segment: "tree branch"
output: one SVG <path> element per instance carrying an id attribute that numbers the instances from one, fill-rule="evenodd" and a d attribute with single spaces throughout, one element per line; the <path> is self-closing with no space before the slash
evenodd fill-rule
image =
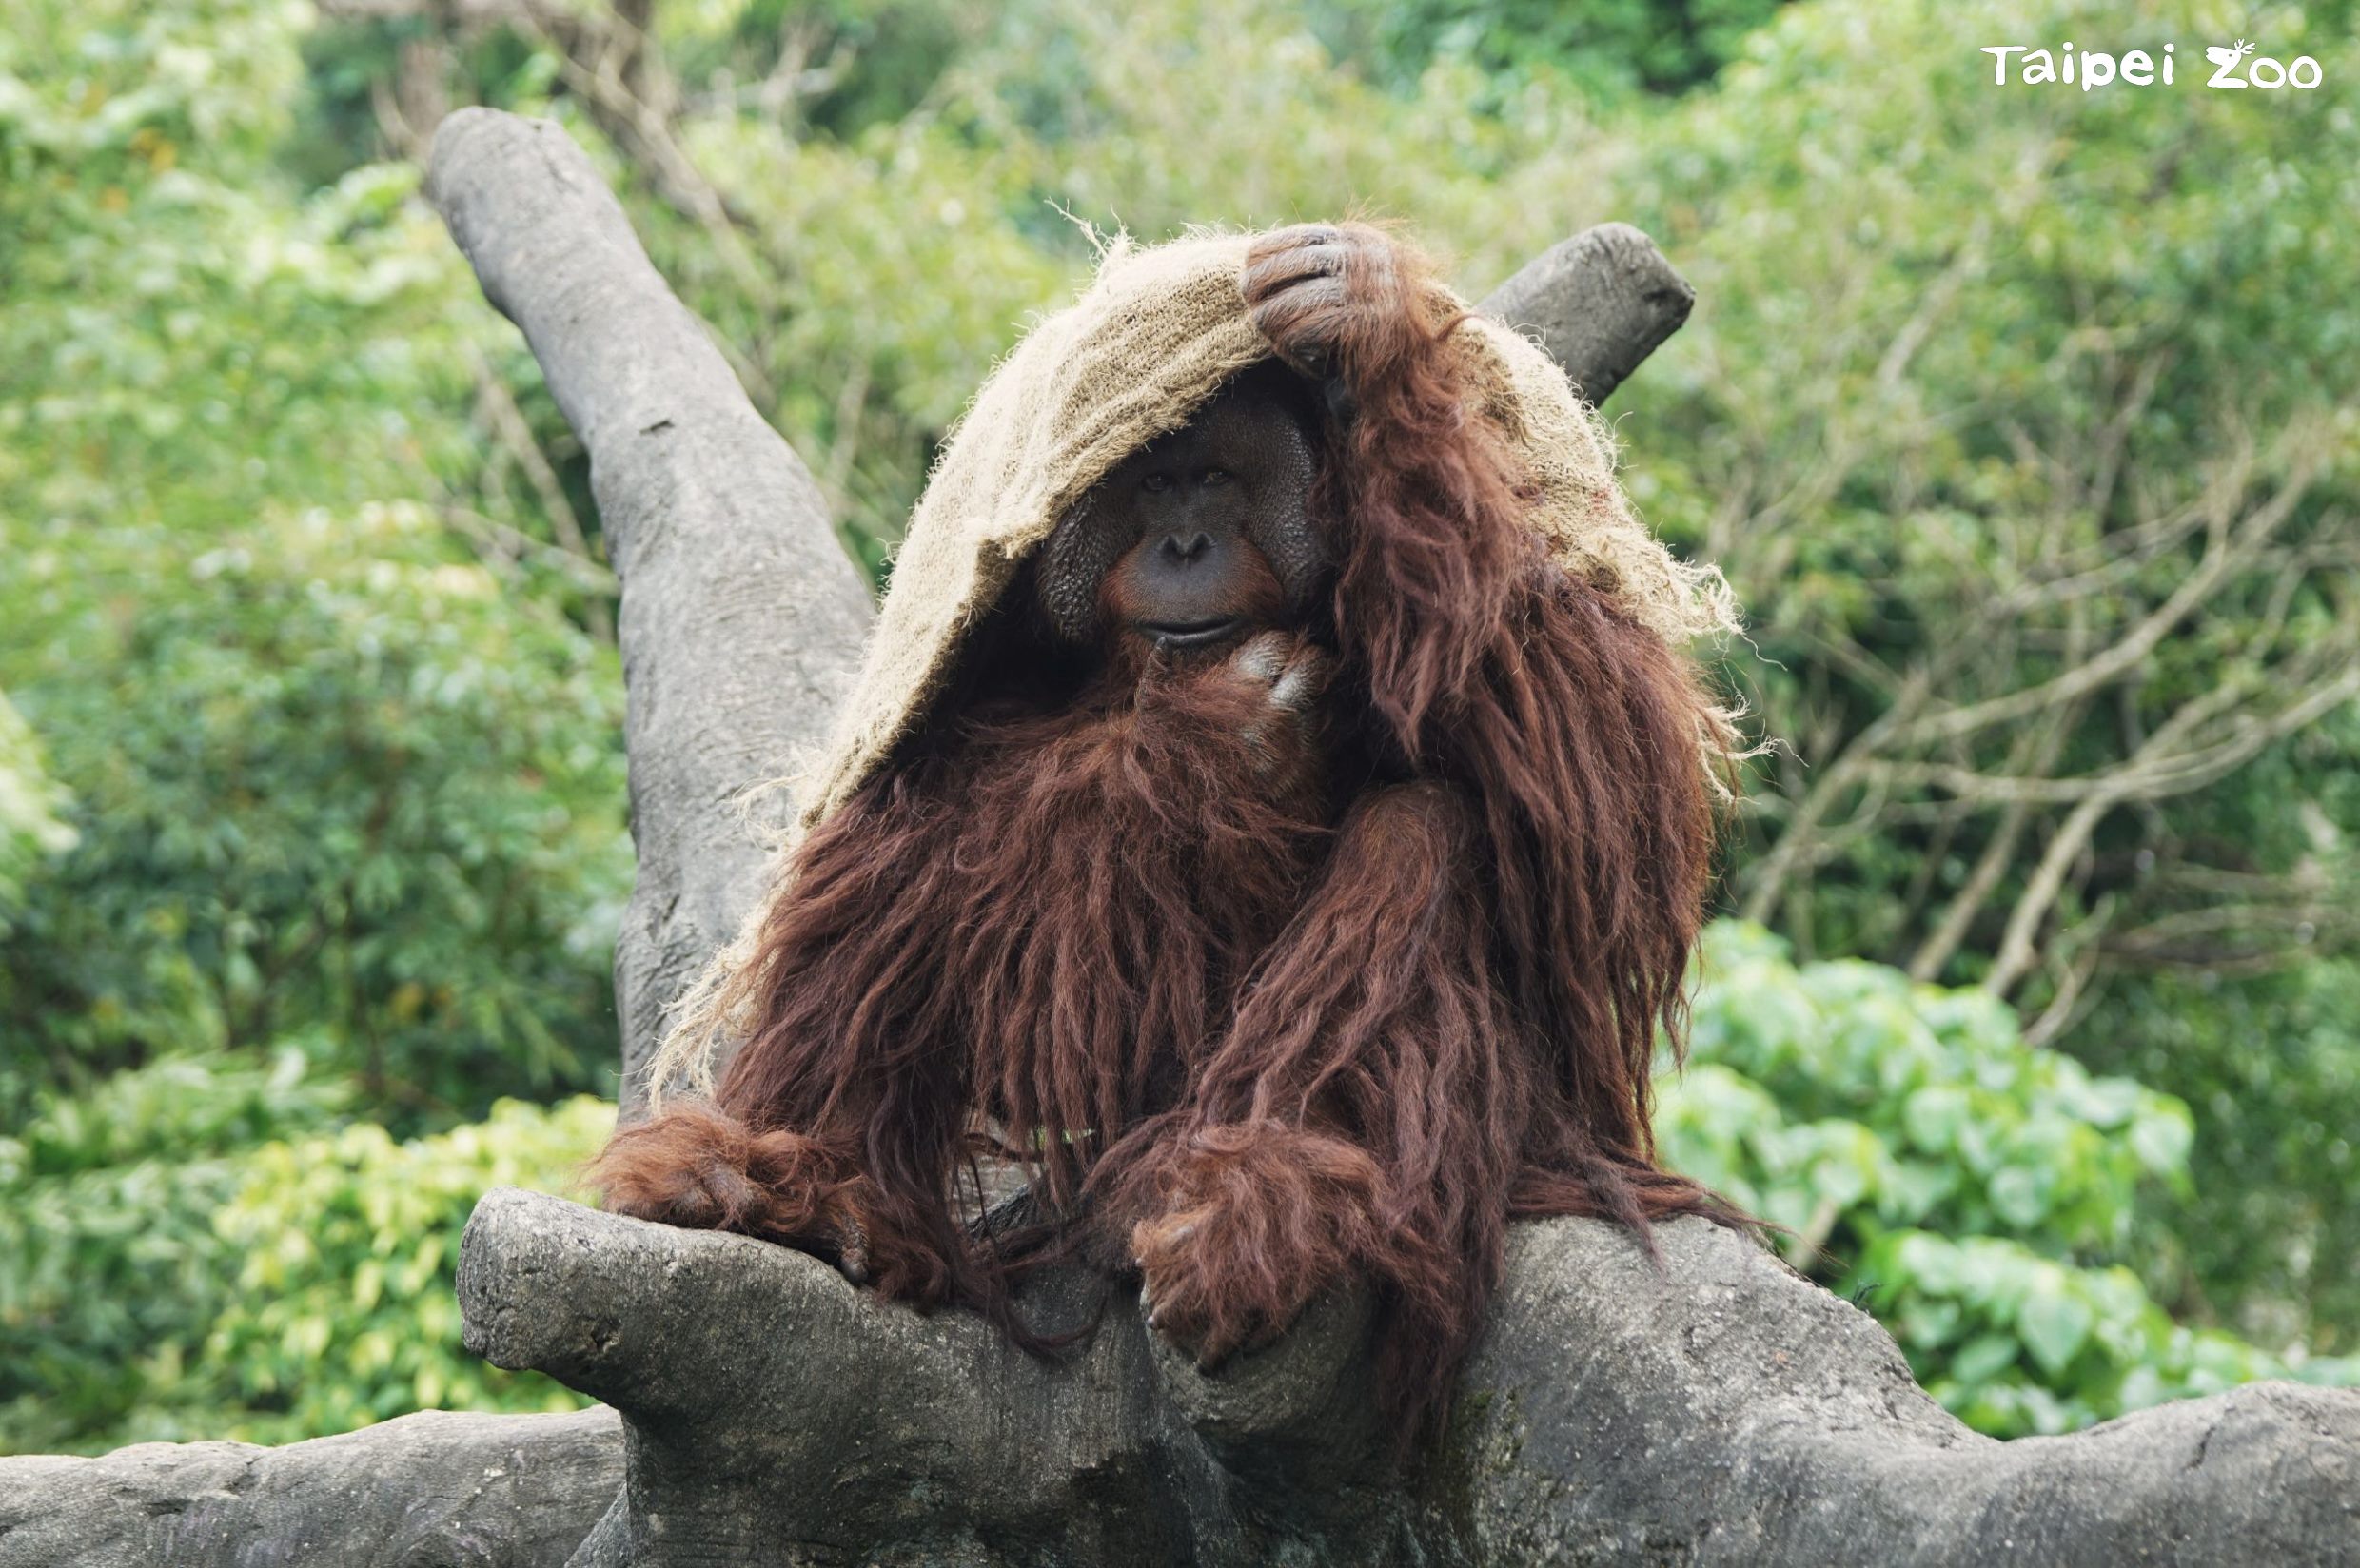
<path id="1" fill-rule="evenodd" d="M 426 1411 L 347 1434 L 275 1448 L 228 1441 L 134 1445 L 99 1459 L 47 1457 L 0 1459 L 0 1568 L 244 1568 L 262 1563 L 333 1563 L 357 1568 L 447 1564 L 482 1568 L 559 1568 L 605 1510 L 621 1480 L 624 1460 L 615 1412 L 596 1409 L 565 1415 L 492 1416 Z"/>
<path id="2" fill-rule="evenodd" d="M 1694 291 L 1643 232 L 1626 224 L 1611 223 L 1593 227 L 1564 241 L 1528 263 L 1480 303 L 1481 310 L 1538 339 L 1592 405 L 1602 405 L 1645 359 L 1684 323 L 1694 303 Z"/>
<path id="3" fill-rule="evenodd" d="M 1876 1323 L 1729 1232 L 1692 1219 L 1659 1228 L 1660 1264 L 1612 1225 L 1585 1220 L 1522 1225 L 1444 1456 L 1406 1475 L 1388 1471 L 1374 1421 L 1365 1312 L 1332 1300 L 1276 1345 L 1206 1377 L 1144 1326 L 1130 1297 L 1074 1270 L 1032 1284 L 1022 1305 L 1044 1327 L 1099 1321 L 1062 1364 L 1030 1358 L 974 1317 L 882 1305 L 810 1257 L 758 1242 L 607 1216 L 555 1198 L 505 1189 L 486 1196 L 467 1228 L 460 1285 L 470 1343 L 499 1365 L 539 1368 L 618 1405 L 633 1437 L 627 1492 L 575 1560 L 578 1568 L 883 1560 L 973 1564 L 1646 1561 L 1769 1565 L 2143 1561 L 2329 1564 L 2360 1550 L 2360 1397 L 2273 1383 L 2147 1411 L 2075 1437 L 1998 1441 L 1975 1436 L 1917 1389 L 1896 1346 Z"/>
<path id="4" fill-rule="evenodd" d="M 644 1097 L 639 1072 L 661 1035 L 663 1011 L 731 935 L 766 883 L 770 854 L 765 833 L 740 813 L 744 790 L 786 772 L 826 731 L 872 617 L 863 578 L 837 544 L 812 476 L 747 401 L 721 354 L 652 267 L 620 206 L 576 146 L 555 126 L 476 108 L 453 114 L 438 131 L 427 190 L 495 306 L 523 329 L 559 403 L 587 450 L 608 554 L 622 583 L 620 634 L 625 668 L 632 822 L 639 870 L 616 954 L 626 1107 Z"/>

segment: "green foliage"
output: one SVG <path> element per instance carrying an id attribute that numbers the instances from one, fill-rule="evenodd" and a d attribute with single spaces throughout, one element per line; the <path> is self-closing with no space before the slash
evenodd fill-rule
<path id="1" fill-rule="evenodd" d="M 2124 1079 L 2094 1077 L 2075 1059 L 2026 1046 L 2012 1013 L 1985 991 L 1914 985 L 1896 970 L 1854 960 L 1793 965 L 1783 942 L 1757 928 L 1725 921 L 1711 931 L 1694 1010 L 1690 1066 L 1663 1093 L 1656 1125 L 1666 1159 L 1779 1227 L 1789 1258 L 1886 1322 L 1933 1395 L 1977 1428 L 2000 1436 L 2068 1430 L 2156 1402 L 2270 1376 L 2360 1384 L 2360 1361 L 2290 1362 L 2228 1334 L 2175 1325 L 2123 1260 L 2155 1263 L 2158 1240 L 2139 1222 L 2141 1189 L 2163 1183 L 2185 1189 L 2193 1123 L 2182 1103 Z"/>
<path id="2" fill-rule="evenodd" d="M 36 1081 L 70 1084 L 155 1055 L 299 1041 L 407 1127 L 478 1112 L 501 1092 L 552 1093 L 596 1083 L 612 1053 L 606 950 L 626 882 L 616 661 L 583 628 L 565 578 L 484 554 L 455 527 L 548 526 L 521 512 L 466 419 L 476 342 L 498 342 L 443 235 L 415 201 L 414 170 L 369 165 L 301 196 L 271 167 L 301 79 L 305 11 L 258 2 L 194 10 L 122 5 L 30 7 L 0 41 L 0 222 L 12 243 L 0 283 L 0 676 L 42 737 L 80 842 L 26 889 L 0 953 L 0 1030 L 11 1043 L 0 1116 Z"/>
<path id="3" fill-rule="evenodd" d="M 7 914 L 21 897 L 24 877 L 46 857 L 70 846 L 73 834 L 57 814 L 66 804 L 63 794 L 48 777 L 35 737 L 2 692 L 0 696 L 0 936 L 8 931 Z"/>
<path id="4" fill-rule="evenodd" d="M 2342 1386 L 2360 1385 L 2360 1358 L 2314 1358 L 2293 1363 L 2223 1331 L 2193 1329 L 2173 1323 L 2126 1267 L 2075 1267 L 2009 1240 L 1990 1237 L 1953 1238 L 1905 1228 L 1881 1235 L 1854 1269 L 1858 1290 L 1899 1343 L 1931 1395 L 1976 1429 L 2000 1437 L 2065 1432 L 2166 1401 L 2206 1395 L 2260 1379 L 2287 1379 Z"/>
<path id="5" fill-rule="evenodd" d="M 450 560 L 433 520 L 413 505 L 290 515 L 213 535 L 194 553 L 186 536 L 92 521 L 71 550 L 30 539 L 0 600 L 15 599 L 36 637 L 27 687 L 75 796 L 81 845 L 36 886 L 0 959 L 0 1005 L 27 1049 L 86 1071 L 144 1055 L 304 1039 L 402 1114 L 474 1112 L 501 1091 L 588 1084 L 611 1049 L 604 955 L 628 868 L 615 813 L 623 783 L 612 738 L 620 719 L 611 662 L 562 618 L 521 612 L 482 567 Z"/>
<path id="6" fill-rule="evenodd" d="M 2270 1344 L 2301 1343 L 2347 1357 L 2360 1351 L 2360 1143 L 2351 1107 L 2360 1104 L 2360 966 L 2349 960 L 2314 963 L 2234 985 L 2196 975 L 2169 975 L 2132 996 L 2126 1013 L 2111 1029 L 2087 1029 L 2075 1048 L 2094 1063 L 2145 1079 L 2184 1084 L 2201 1130 L 2191 1163 L 2194 1201 L 2175 1205 L 2159 1239 L 2158 1292 L 2177 1314 L 2223 1323 Z"/>
<path id="7" fill-rule="evenodd" d="M 0 716 L 0 1441 L 13 1448 L 94 1447 L 148 1437 L 306 1436 L 437 1400 L 540 1409 L 562 1391 L 491 1374 L 459 1350 L 445 1258 L 420 1260 L 418 1242 L 448 1243 L 482 1186 L 518 1177 L 555 1186 L 594 1137 L 597 1108 L 501 1108 L 487 1126 L 399 1145 L 363 1110 L 403 1131 L 446 1127 L 516 1091 L 548 1095 L 601 1081 L 613 1059 L 608 949 L 627 877 L 617 662 L 596 636 L 596 569 L 558 551 L 544 501 L 474 420 L 478 366 L 521 360 L 400 165 L 345 162 L 305 189 L 283 167 L 304 97 L 311 12 L 266 0 L 171 9 L 108 1 L 11 7 L 0 53 L 0 681 L 38 736 L 54 787 L 36 787 L 23 728 Z"/>
<path id="8" fill-rule="evenodd" d="M 2360 1251 L 2337 1219 L 2360 1207 L 2360 1166 L 2330 1151 L 2351 1116 L 2354 1044 L 2319 991 L 2349 989 L 2360 828 L 2360 727 L 2350 705 L 2267 745 L 2264 727 L 2291 695 L 2352 669 L 2360 306 L 2342 281 L 2360 271 L 2360 230 L 2335 217 L 2360 202 L 2360 123 L 2327 95 L 2206 92 L 2188 78 L 2221 19 L 2207 8 L 1828 3 L 1787 7 L 1718 82 L 1656 121 L 1619 183 L 1626 215 L 1654 232 L 1700 287 L 1698 318 L 1652 361 L 1622 404 L 1634 492 L 1655 525 L 1728 570 L 1754 627 L 1730 672 L 1794 756 L 1767 761 L 1732 862 L 1733 903 L 1816 954 L 1861 954 L 1958 981 L 1987 979 L 2048 853 L 2059 855 L 2054 915 L 2035 924 L 2012 997 L 2059 1047 L 2181 1096 L 2202 1127 L 2190 1187 L 2151 1201 L 2190 1242 L 2192 1264 L 2166 1291 L 2176 1311 L 2234 1323 L 2276 1344 L 2360 1344 Z M 2031 691 L 2065 676 L 2189 584 L 2199 565 L 2280 506 L 2271 547 L 2239 559 L 2173 634 L 2088 696 L 1914 746 L 1893 738 L 1910 718 Z M 2085 93 L 1997 88 L 1958 58 L 1972 43 L 2073 39 L 2180 49 L 2177 88 Z M 2005 780 L 2118 778 L 2171 722 L 2217 700 L 2224 745 L 2259 745 L 2238 768 L 2191 758 L 2185 781 L 2098 813 L 2078 848 L 2065 835 L 2075 797 L 2012 799 Z M 2349 6 L 2271 7 L 2236 18 L 2268 53 L 2335 58 L 2350 36 Z"/>
<path id="9" fill-rule="evenodd" d="M 101 1450 L 128 1441 L 228 1437 L 276 1442 L 343 1430 L 418 1408 L 559 1409 L 580 1402 L 546 1379 L 502 1375 L 462 1351 L 453 1284 L 457 1236 L 477 1196 L 495 1184 L 561 1191 L 611 1123 L 612 1106 L 583 1097 L 549 1109 L 502 1101 L 484 1123 L 398 1145 L 375 1124 L 338 1125 L 350 1092 L 305 1077 L 302 1053 L 288 1049 L 268 1068 L 174 1059 L 117 1074 L 87 1099 L 47 1097 L 19 1138 L 0 1139 L 0 1451 Z"/>
<path id="10" fill-rule="evenodd" d="M 78 1176 L 151 1161 L 169 1164 L 237 1153 L 257 1144 L 324 1127 L 348 1109 L 349 1088 L 310 1074 L 303 1051 L 285 1046 L 264 1061 L 252 1053 L 167 1058 L 110 1076 L 79 1096 L 41 1093 L 32 1114 L 13 1136 L 0 1141 L 0 1181 L 15 1184 Z"/>
<path id="11" fill-rule="evenodd" d="M 1769 19 L 1785 0 L 1614 0 L 1573 6 L 1543 0 L 1341 0 L 1331 31 L 1347 60 L 1366 52 L 1382 79 L 1408 83 L 1438 58 L 1465 62 L 1480 70 L 1495 95 L 1506 96 L 1535 79 L 1560 79 L 1595 93 L 1624 94 L 1636 88 L 1662 93 L 1683 91 L 1707 81 L 1736 54 L 1750 31 Z"/>
<path id="12" fill-rule="evenodd" d="M 1715 1182 L 1755 1214 L 1793 1230 L 1806 1247 L 1827 1246 L 1840 1225 L 1928 1228 L 1953 1234 L 2015 1236 L 2064 1253 L 2116 1253 L 2128 1245 L 2140 1183 L 2183 1177 L 2192 1135 L 2188 1109 L 2176 1101 L 2122 1079 L 2094 1079 L 2073 1058 L 2025 1047 L 2012 1012 L 1985 992 L 1913 985 L 1896 970 L 1855 960 L 1793 966 L 1782 942 L 1758 929 L 1726 923 L 1713 929 L 1692 1026 L 1693 1067 L 1663 1107 L 1664 1135 L 1685 1169 Z"/>
<path id="13" fill-rule="evenodd" d="M 586 1401 L 540 1374 L 503 1374 L 463 1350 L 454 1284 L 459 1237 L 466 1216 L 485 1188 L 509 1185 L 561 1192 L 613 1126 L 614 1106 L 585 1095 L 550 1107 L 501 1101 L 483 1123 L 398 1145 L 377 1125 L 359 1124 L 335 1134 L 266 1147 L 246 1161 L 241 1186 L 215 1222 L 218 1234 L 242 1262 L 229 1307 L 215 1320 L 196 1363 L 207 1386 L 209 1411 L 230 1410 L 237 1435 L 268 1442 L 350 1428 L 420 1408 L 533 1411 L 580 1408 Z"/>
<path id="14" fill-rule="evenodd" d="M 30 1452 L 183 1433 L 168 1409 L 185 1379 L 187 1355 L 230 1298 L 237 1264 L 214 1229 L 214 1217 L 244 1179 L 239 1157 L 262 1140 L 306 1135 L 331 1126 L 349 1096 L 306 1075 L 302 1052 L 289 1049 L 268 1063 L 208 1057 L 167 1059 L 112 1076 L 83 1097 L 42 1092 L 16 1132 L 0 1140 L 0 1448 Z"/>

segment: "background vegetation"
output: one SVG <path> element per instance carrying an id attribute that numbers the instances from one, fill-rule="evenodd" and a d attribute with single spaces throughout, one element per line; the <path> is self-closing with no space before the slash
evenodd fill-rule
<path id="1" fill-rule="evenodd" d="M 487 1370 L 459 1349 L 449 1252 L 472 1196 L 496 1181 L 561 1188 L 604 1125 L 615 1053 L 607 963 L 627 874 L 612 597 L 582 460 L 512 332 L 485 308 L 417 192 L 418 158 L 440 115 L 469 101 L 558 117 L 604 163 L 658 259 L 835 500 L 849 547 L 879 574 L 939 436 L 994 357 L 1087 271 L 1087 224 L 1146 235 L 1368 209 L 1408 220 L 1475 294 L 1558 238 L 1609 216 L 1647 226 L 1701 288 L 1699 315 L 1614 402 L 1632 490 L 1656 527 L 1729 572 L 1755 623 L 1724 671 L 1787 748 L 1764 760 L 1734 839 L 1689 1068 L 1660 1118 L 1671 1157 L 1786 1225 L 1793 1259 L 1884 1319 L 1937 1395 L 1987 1431 L 2053 1430 L 2259 1375 L 2360 1376 L 2360 911 L 2355 484 L 2360 480 L 2360 156 L 2350 7 L 2024 2 L 1178 0 L 1120 14 L 1078 0 L 0 0 L 0 1449 L 97 1449 L 149 1437 L 299 1438 L 431 1404 L 540 1409 L 570 1395 Z M 2062 41 L 2180 53 L 2175 89 L 1995 88 L 1979 45 Z M 2232 35 L 2324 64 L 2320 91 L 2205 92 L 2189 63 Z"/>

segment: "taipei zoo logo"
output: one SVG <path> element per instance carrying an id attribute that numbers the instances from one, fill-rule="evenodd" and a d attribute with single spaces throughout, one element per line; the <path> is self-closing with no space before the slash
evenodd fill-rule
<path id="1" fill-rule="evenodd" d="M 2175 85 L 2176 47 L 2166 43 L 2159 58 L 2138 49 L 2118 55 L 2094 49 L 2077 50 L 2071 41 L 2056 50 L 2032 46 L 1985 46 L 1979 51 L 1994 58 L 1995 85 L 2076 86 L 2085 92 L 2119 84 L 2134 87 Z M 2313 56 L 2301 55 L 2287 63 L 2255 52 L 2256 45 L 2241 38 L 2232 45 L 2208 45 L 2203 51 L 2209 75 L 2191 74 L 2190 79 L 2212 89 L 2311 90 L 2323 84 L 2323 69 Z"/>

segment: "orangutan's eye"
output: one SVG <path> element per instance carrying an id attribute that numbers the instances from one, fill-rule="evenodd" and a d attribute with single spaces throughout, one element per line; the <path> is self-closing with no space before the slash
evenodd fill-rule
<path id="1" fill-rule="evenodd" d="M 1219 486 L 1228 483 L 1231 476 L 1225 470 L 1217 467 L 1205 469 L 1200 481 L 1207 486 Z"/>
<path id="2" fill-rule="evenodd" d="M 1146 475 L 1141 480 L 1141 488 L 1151 493 L 1160 493 L 1166 491 L 1170 486 L 1170 481 L 1169 476 L 1160 472 L 1152 472 Z"/>

